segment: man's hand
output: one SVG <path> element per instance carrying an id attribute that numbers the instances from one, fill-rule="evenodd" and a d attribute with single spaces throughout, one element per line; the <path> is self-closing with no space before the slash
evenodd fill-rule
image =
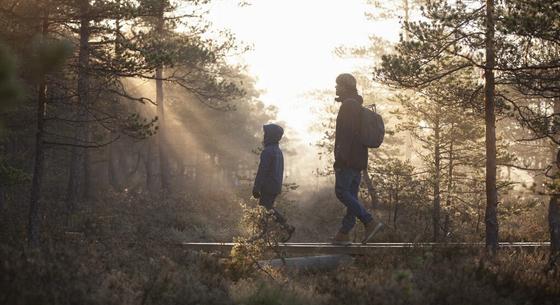
<path id="1" fill-rule="evenodd" d="M 253 190 L 253 194 L 252 192 L 254 198 L 259 199 L 261 196 L 260 192 L 254 191 Z"/>

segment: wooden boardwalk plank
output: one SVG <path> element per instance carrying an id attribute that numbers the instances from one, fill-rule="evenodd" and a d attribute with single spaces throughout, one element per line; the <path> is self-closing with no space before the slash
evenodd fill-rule
<path id="1" fill-rule="evenodd" d="M 366 244 L 356 243 L 347 246 L 335 245 L 328 243 L 282 243 L 277 246 L 279 251 L 291 254 L 344 254 L 357 255 L 370 254 L 385 250 L 410 249 L 431 249 L 468 248 L 482 248 L 486 245 L 483 243 L 370 243 Z M 230 252 L 235 243 L 227 242 L 186 242 L 179 244 L 186 249 L 211 252 L 215 251 L 224 252 Z M 533 249 L 550 246 L 550 242 L 500 242 L 499 247 L 503 249 Z"/>

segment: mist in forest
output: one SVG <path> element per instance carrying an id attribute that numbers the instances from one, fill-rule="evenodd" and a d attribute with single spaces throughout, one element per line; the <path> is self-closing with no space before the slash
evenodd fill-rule
<path id="1" fill-rule="evenodd" d="M 340 0 L 233 1 L 163 0 L 0 0 L 0 304 L 260 304 L 560 304 L 560 56 L 560 5 L 554 1 Z M 350 120 L 361 129 L 347 136 L 368 161 L 356 168 L 343 161 L 337 171 L 333 168 L 335 139 L 345 133 L 336 126 L 349 118 L 338 118 L 342 103 L 361 103 Z M 283 174 L 279 162 L 268 166 L 278 184 L 269 193 L 253 188 L 260 163 L 280 158 L 278 147 L 263 144 L 263 125 L 273 123 L 282 127 Z M 364 139 L 364 115 L 376 116 L 375 132 L 384 136 L 379 148 Z"/>

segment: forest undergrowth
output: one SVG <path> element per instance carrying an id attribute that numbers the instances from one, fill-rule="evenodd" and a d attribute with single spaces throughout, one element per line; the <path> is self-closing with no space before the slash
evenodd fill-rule
<path id="1" fill-rule="evenodd" d="M 24 232 L 25 207 L 7 209 L 14 214 L 1 213 L 2 230 L 0 248 L 0 304 L 282 304 L 556 304 L 560 303 L 560 277 L 558 273 L 544 271 L 548 258 L 547 251 L 519 252 L 500 251 L 494 259 L 486 259 L 478 250 L 416 251 L 389 252 L 356 258 L 354 264 L 329 271 L 301 272 L 279 269 L 264 268 L 257 263 L 260 259 L 278 256 L 273 250 L 278 239 L 273 235 L 265 241 L 247 238 L 262 228 L 254 225 L 266 221 L 267 212 L 251 203 L 225 198 L 200 198 L 185 195 L 161 200 L 140 194 L 121 193 L 109 195 L 86 204 L 66 220 L 66 226 L 58 225 L 65 216 L 59 209 L 51 209 L 45 220 L 45 236 L 51 236 L 40 250 L 30 250 L 21 242 Z M 183 250 L 178 244 L 179 240 L 200 241 L 223 240 L 229 236 L 236 236 L 237 245 L 229 259 L 214 253 L 200 253 Z M 395 234 L 388 230 L 378 237 L 382 239 L 394 238 Z M 48 201 L 52 208 L 57 203 Z"/>

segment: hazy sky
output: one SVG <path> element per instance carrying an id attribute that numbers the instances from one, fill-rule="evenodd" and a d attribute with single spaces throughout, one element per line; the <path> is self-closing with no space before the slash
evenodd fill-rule
<path id="1" fill-rule="evenodd" d="M 302 139 L 310 139 L 304 134 L 313 119 L 309 111 L 311 101 L 302 95 L 315 89 L 334 89 L 334 79 L 339 73 L 352 71 L 356 61 L 338 58 L 332 51 L 339 45 L 355 46 L 367 44 L 369 35 L 374 33 L 395 41 L 398 36 L 398 24 L 389 25 L 375 24 L 365 18 L 365 11 L 373 9 L 362 0 L 251 0 L 249 6 L 239 7 L 236 0 L 216 0 L 211 9 L 210 18 L 216 27 L 229 29 L 241 40 L 253 46 L 253 50 L 243 55 L 241 61 L 249 65 L 249 72 L 257 78 L 257 87 L 265 91 L 261 99 L 267 104 L 276 105 L 279 109 L 279 119 L 286 122 L 287 128 L 296 130 Z"/>

